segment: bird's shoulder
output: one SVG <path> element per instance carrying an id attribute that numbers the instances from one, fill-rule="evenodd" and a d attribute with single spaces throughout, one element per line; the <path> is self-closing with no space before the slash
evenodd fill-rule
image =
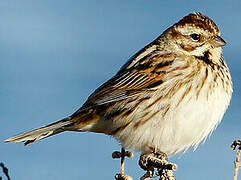
<path id="1" fill-rule="evenodd" d="M 126 62 L 120 69 L 117 74 L 103 84 L 92 93 L 87 100 L 83 105 L 75 114 L 88 109 L 98 106 L 113 102 L 119 101 L 135 96 L 137 96 L 148 91 L 152 91 L 154 90 L 163 83 L 163 77 L 165 76 L 166 72 L 172 65 L 176 57 L 176 55 L 169 52 L 163 51 L 159 49 L 156 44 L 150 44 L 144 48 L 137 53 Z"/>

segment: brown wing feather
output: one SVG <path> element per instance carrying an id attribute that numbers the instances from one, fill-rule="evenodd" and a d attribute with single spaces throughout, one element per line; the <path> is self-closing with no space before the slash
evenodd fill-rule
<path id="1" fill-rule="evenodd" d="M 91 95 L 83 106 L 76 112 L 72 115 L 75 115 L 87 109 L 90 109 L 96 106 L 102 105 L 108 103 L 123 100 L 135 96 L 139 95 L 141 93 L 155 89 L 163 83 L 163 77 L 166 72 L 166 68 L 167 70 L 173 62 L 173 58 L 168 54 L 164 54 L 152 52 L 152 53 L 142 57 L 137 62 L 136 58 L 129 61 L 135 61 L 135 63 L 128 62 L 129 66 L 125 65 L 125 68 L 122 67 L 120 71 L 116 75 L 101 86 Z"/>

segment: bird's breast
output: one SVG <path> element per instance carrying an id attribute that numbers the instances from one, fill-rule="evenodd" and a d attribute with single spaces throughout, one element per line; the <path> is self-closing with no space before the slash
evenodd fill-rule
<path id="1" fill-rule="evenodd" d="M 227 80 L 223 80 L 221 76 L 214 74 L 211 69 L 200 70 L 199 75 L 195 74 L 195 78 L 189 78 L 187 81 L 183 80 L 178 83 L 178 81 L 172 80 L 167 81 L 162 84 L 163 87 L 151 94 L 151 98 L 140 104 L 136 105 L 135 110 L 123 119 L 116 120 L 117 123 L 122 122 L 126 123 L 114 136 L 121 142 L 124 147 L 130 148 L 144 153 L 149 151 L 153 148 L 166 153 L 172 155 L 181 151 L 185 151 L 192 146 L 197 147 L 216 127 L 220 122 L 230 102 L 232 91 L 232 85 L 222 84 Z"/>

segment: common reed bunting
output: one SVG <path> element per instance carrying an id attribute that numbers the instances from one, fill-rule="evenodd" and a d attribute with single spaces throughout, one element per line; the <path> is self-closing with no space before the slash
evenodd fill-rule
<path id="1" fill-rule="evenodd" d="M 90 132 L 103 133 L 114 137 L 121 143 L 122 147 L 137 151 L 143 154 L 155 151 L 163 152 L 168 156 L 184 151 L 192 147 L 196 148 L 217 126 L 221 121 L 226 110 L 229 105 L 233 89 L 229 69 L 222 55 L 222 46 L 227 44 L 220 36 L 220 31 L 216 24 L 208 17 L 199 13 L 194 13 L 186 16 L 165 31 L 151 43 L 146 46 L 127 61 L 117 73 L 116 75 L 106 82 L 92 93 L 82 107 L 70 116 L 54 123 L 48 125 L 5 140 L 7 142 L 23 142 L 27 145 L 56 134 L 66 131 Z"/>

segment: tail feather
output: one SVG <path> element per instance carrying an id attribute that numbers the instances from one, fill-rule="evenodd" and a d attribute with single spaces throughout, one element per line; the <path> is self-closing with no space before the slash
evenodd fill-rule
<path id="1" fill-rule="evenodd" d="M 71 125 L 74 122 L 70 121 L 70 119 L 69 117 L 64 119 L 48 125 L 40 128 L 35 129 L 19 135 L 6 139 L 5 142 L 24 142 L 24 145 L 28 145 L 40 140 L 48 137 L 59 133 L 65 131 L 65 128 L 63 127 Z"/>

